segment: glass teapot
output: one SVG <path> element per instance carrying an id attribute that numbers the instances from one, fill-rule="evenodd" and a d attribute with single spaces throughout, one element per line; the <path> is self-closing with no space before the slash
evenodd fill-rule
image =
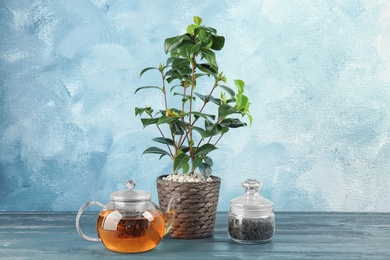
<path id="1" fill-rule="evenodd" d="M 89 241 L 101 241 L 107 249 L 117 252 L 126 253 L 135 253 L 148 251 L 156 247 L 159 243 L 164 235 L 170 231 L 175 217 L 174 205 L 178 195 L 173 195 L 169 202 L 165 216 L 158 206 L 151 201 L 151 194 L 145 191 L 134 190 L 135 184 L 134 180 L 128 180 L 126 184 L 128 190 L 119 191 L 115 192 L 110 195 L 110 201 L 106 206 L 96 201 L 90 201 L 81 206 L 76 217 L 76 229 L 80 236 Z M 83 233 L 80 227 L 80 219 L 82 214 L 87 207 L 92 205 L 97 205 L 102 207 L 97 220 L 97 228 L 98 238 L 89 237 Z"/>

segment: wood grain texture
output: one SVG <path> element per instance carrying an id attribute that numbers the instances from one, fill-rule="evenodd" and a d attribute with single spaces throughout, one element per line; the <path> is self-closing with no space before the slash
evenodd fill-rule
<path id="1" fill-rule="evenodd" d="M 109 251 L 102 244 L 85 241 L 76 232 L 74 223 L 76 212 L 30 212 L 26 213 L 12 212 L 1 212 L 0 217 L 0 259 L 59 259 L 168 259 L 172 260 L 179 259 L 390 259 L 390 213 L 318 213 L 276 212 L 276 233 L 271 243 L 258 245 L 242 245 L 231 241 L 227 234 L 227 212 L 218 212 L 216 227 L 213 237 L 196 240 L 181 240 L 166 238 L 153 250 L 145 253 L 137 254 L 122 254 Z M 95 236 L 96 212 L 86 212 L 81 219 L 82 230 L 88 235 Z"/>

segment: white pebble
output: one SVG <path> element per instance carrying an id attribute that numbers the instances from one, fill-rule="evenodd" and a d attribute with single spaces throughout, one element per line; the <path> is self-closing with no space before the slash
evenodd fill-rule
<path id="1" fill-rule="evenodd" d="M 212 181 L 212 178 L 210 177 L 207 178 L 207 180 L 199 173 L 197 173 L 192 175 L 184 174 L 172 174 L 162 178 L 163 180 L 168 181 L 181 182 L 179 183 L 188 182 L 203 182 L 207 181 L 208 182 Z"/>

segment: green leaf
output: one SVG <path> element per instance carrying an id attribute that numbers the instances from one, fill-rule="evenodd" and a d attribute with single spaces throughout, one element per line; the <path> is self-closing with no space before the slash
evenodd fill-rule
<path id="1" fill-rule="evenodd" d="M 204 137 L 209 137 L 214 136 L 218 134 L 218 129 L 215 124 L 214 124 L 210 121 L 206 119 L 205 122 L 205 126 L 206 136 Z"/>
<path id="2" fill-rule="evenodd" d="M 190 61 L 195 54 L 199 51 L 200 47 L 199 45 L 190 43 L 191 42 L 183 42 L 183 43 L 178 49 L 178 53 L 182 56 L 186 58 L 186 59 Z"/>
<path id="3" fill-rule="evenodd" d="M 225 85 L 217 85 L 220 87 L 224 90 L 232 97 L 236 96 L 235 95 L 235 92 L 229 87 Z"/>
<path id="4" fill-rule="evenodd" d="M 213 120 L 215 120 L 215 116 L 214 115 L 206 114 L 194 111 L 187 114 L 192 114 L 198 117 L 201 117 L 206 119 L 208 117 L 212 119 Z"/>
<path id="5" fill-rule="evenodd" d="M 218 148 L 215 147 L 215 146 L 209 143 L 208 143 L 206 144 L 205 144 L 197 149 L 195 156 L 196 154 L 196 156 L 206 154 Z"/>
<path id="6" fill-rule="evenodd" d="M 185 98 L 185 100 L 186 100 L 190 99 L 195 100 L 196 98 L 189 95 L 183 95 L 185 94 L 175 92 L 173 95 L 176 96 L 182 96 L 183 98 L 183 102 Z"/>
<path id="7" fill-rule="evenodd" d="M 182 146 L 180 150 L 177 151 L 181 153 L 179 153 L 177 154 L 184 153 L 188 153 L 190 149 L 188 149 L 190 148 L 186 146 Z"/>
<path id="8" fill-rule="evenodd" d="M 216 50 L 221 50 L 224 46 L 225 42 L 225 38 L 222 36 L 212 36 L 213 43 L 211 47 L 211 49 Z"/>
<path id="9" fill-rule="evenodd" d="M 175 173 L 181 168 L 183 168 L 183 164 L 184 166 L 190 159 L 190 158 L 187 154 L 183 153 L 178 155 L 177 155 L 175 159 L 174 160 L 173 165 L 173 169 Z"/>
<path id="10" fill-rule="evenodd" d="M 176 85 L 175 85 L 170 88 L 170 92 L 172 92 L 175 88 L 180 87 L 184 87 L 180 84 Z"/>
<path id="11" fill-rule="evenodd" d="M 177 70 L 180 75 L 185 76 L 191 74 L 192 70 L 190 67 L 181 67 L 183 68 L 178 68 Z"/>
<path id="12" fill-rule="evenodd" d="M 178 70 L 170 70 L 166 72 L 166 80 L 169 84 L 170 83 L 174 80 L 177 79 L 181 80 L 184 77 L 178 72 L 176 71 Z"/>
<path id="13" fill-rule="evenodd" d="M 205 101 L 207 99 L 206 96 L 203 95 L 197 92 L 194 93 L 194 94 L 199 97 L 202 101 Z"/>
<path id="14" fill-rule="evenodd" d="M 244 92 L 245 84 L 243 80 L 237 79 L 238 80 L 234 80 L 236 86 L 238 90 L 238 93 L 242 94 Z"/>
<path id="15" fill-rule="evenodd" d="M 227 104 L 222 104 L 218 109 L 218 119 L 224 118 L 229 115 L 232 114 L 237 113 L 235 109 L 231 106 Z"/>
<path id="16" fill-rule="evenodd" d="M 193 166 L 195 169 L 199 167 L 199 166 L 202 162 L 202 159 L 200 157 L 196 156 L 193 163 Z"/>
<path id="17" fill-rule="evenodd" d="M 195 16 L 194 15 L 193 20 L 197 26 L 200 26 L 202 22 L 202 18 L 198 17 L 199 16 Z"/>
<path id="18" fill-rule="evenodd" d="M 179 109 L 173 108 L 171 108 L 170 111 L 172 112 L 177 116 L 179 116 L 183 114 L 183 111 Z"/>
<path id="19" fill-rule="evenodd" d="M 159 119 L 160 118 L 141 118 L 141 122 L 142 122 L 144 128 L 149 125 L 156 124 L 157 124 L 157 123 Z"/>
<path id="20" fill-rule="evenodd" d="M 203 46 L 208 49 L 212 46 L 212 38 L 210 33 L 205 30 L 204 31 L 204 27 L 202 27 L 195 31 L 195 34 L 197 34 L 197 38 L 202 42 L 202 46 Z"/>
<path id="21" fill-rule="evenodd" d="M 229 127 L 230 128 L 234 128 L 243 127 L 247 125 L 246 123 L 240 121 L 239 119 L 235 118 L 226 118 L 228 119 L 224 119 L 220 124 L 223 126 Z"/>
<path id="22" fill-rule="evenodd" d="M 208 62 L 211 67 L 215 69 L 217 68 L 216 65 L 216 60 L 215 53 L 213 51 L 206 49 L 202 48 L 201 51 L 202 55 Z"/>
<path id="23" fill-rule="evenodd" d="M 212 95 L 210 98 L 210 101 L 219 106 L 223 103 L 222 102 L 220 98 L 214 98 Z"/>
<path id="24" fill-rule="evenodd" d="M 144 68 L 140 73 L 140 77 L 146 72 L 150 70 L 159 70 L 159 68 L 155 67 L 146 67 L 148 68 Z"/>
<path id="25" fill-rule="evenodd" d="M 217 73 L 216 69 L 210 66 L 209 64 L 204 63 L 202 64 L 197 64 L 197 68 L 201 71 L 207 74 L 208 75 L 212 75 L 214 78 L 217 77 Z"/>
<path id="26" fill-rule="evenodd" d="M 191 35 L 194 35 L 194 31 L 197 27 L 197 25 L 196 24 L 192 24 L 188 26 L 186 32 Z"/>
<path id="27" fill-rule="evenodd" d="M 195 74 L 195 79 L 205 76 L 209 76 L 209 74 L 203 73 L 195 73 L 194 76 Z"/>
<path id="28" fill-rule="evenodd" d="M 217 125 L 219 126 L 219 130 L 221 134 L 222 135 L 229 131 L 229 127 L 222 125 Z"/>
<path id="29" fill-rule="evenodd" d="M 221 100 L 219 98 L 215 98 L 212 96 L 209 97 L 201 94 L 197 92 L 193 93 L 198 96 L 202 101 L 206 102 L 206 103 L 210 101 L 214 103 L 219 106 L 220 104 L 221 106 Z"/>
<path id="30" fill-rule="evenodd" d="M 139 90 L 146 89 L 152 89 L 150 88 L 156 89 L 160 89 L 158 90 L 163 91 L 162 88 L 161 88 L 157 86 L 144 86 L 137 88 L 134 93 L 134 94 L 138 92 Z"/>
<path id="31" fill-rule="evenodd" d="M 164 115 L 165 116 L 161 116 L 158 121 L 157 124 L 158 125 L 169 123 L 179 120 L 180 117 L 168 117 Z"/>
<path id="32" fill-rule="evenodd" d="M 177 36 L 165 39 L 164 46 L 165 53 L 167 54 L 178 47 L 183 41 L 188 36 L 184 35 L 179 35 L 181 36 Z"/>
<path id="33" fill-rule="evenodd" d="M 158 138 L 153 138 L 152 140 L 157 142 L 160 143 L 173 146 L 175 145 L 174 141 L 172 139 L 163 137 L 156 137 Z"/>
<path id="34" fill-rule="evenodd" d="M 217 34 L 217 30 L 216 29 L 211 27 L 199 26 L 197 29 L 198 32 L 194 32 L 197 33 L 202 30 L 213 35 L 216 35 Z"/>
<path id="35" fill-rule="evenodd" d="M 206 132 L 207 132 L 211 131 L 214 126 L 215 126 L 214 123 L 207 119 L 206 119 L 204 123 Z"/>
<path id="36" fill-rule="evenodd" d="M 190 61 L 186 59 L 182 58 L 174 58 L 172 61 L 172 69 L 176 69 L 186 67 L 190 67 Z"/>
<path id="37" fill-rule="evenodd" d="M 135 115 L 138 116 L 138 115 L 141 116 L 144 112 L 149 115 L 152 114 L 153 110 L 151 107 L 140 108 L 136 107 L 135 108 Z"/>
<path id="38" fill-rule="evenodd" d="M 206 179 L 211 176 L 212 172 L 212 169 L 210 165 L 203 163 L 199 166 L 199 169 L 204 178 Z"/>
<path id="39" fill-rule="evenodd" d="M 203 158 L 205 164 L 209 165 L 211 168 L 213 166 L 213 162 L 211 158 L 207 156 Z"/>
<path id="40" fill-rule="evenodd" d="M 223 104 L 227 104 L 227 100 L 226 97 L 225 92 L 222 92 L 220 93 L 221 97 L 221 103 Z"/>
<path id="41" fill-rule="evenodd" d="M 172 130 L 174 135 L 182 135 L 184 134 L 183 127 L 183 122 L 182 122 L 178 120 L 174 122 L 173 122 L 172 126 Z"/>
<path id="42" fill-rule="evenodd" d="M 183 173 L 188 173 L 188 172 L 190 168 L 190 164 L 187 162 L 185 163 L 183 163 L 182 168 L 181 166 Z"/>
<path id="43" fill-rule="evenodd" d="M 215 28 L 209 27 L 205 27 L 205 31 L 206 30 L 213 34 L 213 35 L 217 35 L 217 30 Z"/>
<path id="44" fill-rule="evenodd" d="M 245 114 L 248 116 L 250 123 L 251 126 L 252 124 L 253 118 L 249 113 Z"/>
<path id="45" fill-rule="evenodd" d="M 236 97 L 236 104 L 237 110 L 239 110 L 240 111 L 245 109 L 246 108 L 249 101 L 248 97 L 242 94 L 237 94 Z"/>
<path id="46" fill-rule="evenodd" d="M 203 129 L 199 127 L 195 126 L 191 127 L 200 134 L 202 138 L 204 138 L 208 137 L 208 136 L 207 132 Z"/>
<path id="47" fill-rule="evenodd" d="M 166 66 L 167 66 L 172 63 L 173 60 L 177 58 L 175 57 L 171 56 L 167 58 L 166 62 Z"/>
<path id="48" fill-rule="evenodd" d="M 166 155 L 170 155 L 169 156 L 171 155 L 166 151 L 160 148 L 156 147 L 150 147 L 148 148 L 144 151 L 142 155 L 145 154 L 160 154 L 161 156 L 160 158 Z"/>

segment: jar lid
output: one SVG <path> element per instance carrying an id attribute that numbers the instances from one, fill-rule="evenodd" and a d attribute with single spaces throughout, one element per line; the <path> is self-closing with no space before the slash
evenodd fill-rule
<path id="1" fill-rule="evenodd" d="M 111 201 L 122 202 L 129 202 L 146 201 L 150 201 L 151 199 L 151 195 L 150 193 L 145 191 L 135 190 L 134 189 L 136 185 L 135 181 L 131 180 L 126 181 L 127 190 L 118 191 L 114 192 L 110 195 L 110 199 Z"/>
<path id="2" fill-rule="evenodd" d="M 259 194 L 259 190 L 263 184 L 255 179 L 248 179 L 242 183 L 242 187 L 245 189 L 245 194 L 241 196 L 230 201 L 231 212 L 238 215 L 242 215 L 248 217 L 258 217 L 260 213 L 274 210 L 273 209 L 273 203 L 263 197 Z"/>

